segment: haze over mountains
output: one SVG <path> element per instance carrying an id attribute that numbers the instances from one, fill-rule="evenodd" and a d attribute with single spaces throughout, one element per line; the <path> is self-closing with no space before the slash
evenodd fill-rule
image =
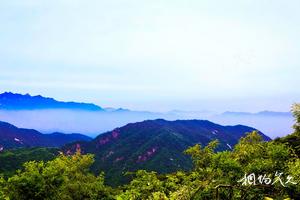
<path id="1" fill-rule="evenodd" d="M 7 92 L 0 95 L 0 120 L 8 122 L 23 128 L 32 128 L 45 133 L 59 132 L 70 133 L 83 133 L 91 136 L 95 136 L 103 132 L 111 130 L 117 127 L 123 126 L 129 123 L 151 119 L 163 118 L 167 120 L 188 119 L 206 119 L 220 124 L 231 125 L 242 124 L 257 128 L 272 138 L 283 136 L 291 132 L 292 129 L 293 119 L 289 112 L 279 112 L 265 111 L 257 113 L 235 112 L 230 112 L 218 113 L 210 111 L 187 111 L 175 110 L 164 113 L 141 111 L 134 111 L 123 108 L 106 108 L 90 103 L 64 102 L 58 101 L 54 99 L 40 96 L 36 96 L 17 94 Z"/>
<path id="2" fill-rule="evenodd" d="M 267 111 L 256 113 L 227 112 L 219 114 L 208 111 L 195 111 L 191 112 L 176 110 L 164 113 L 133 111 L 122 108 L 103 108 L 92 103 L 62 102 L 40 96 L 36 96 L 7 93 L 2 93 L 0 97 L 0 120 L 9 122 L 0 122 L 0 151 L 25 147 L 61 147 L 57 150 L 49 149 L 43 149 L 44 155 L 56 155 L 58 150 L 71 155 L 79 149 L 83 154 L 90 153 L 95 155 L 95 162 L 91 169 L 96 173 L 104 171 L 109 184 L 118 185 L 127 181 L 128 177 L 123 176 L 125 172 L 141 169 L 152 170 L 162 173 L 170 173 L 180 170 L 188 170 L 193 166 L 190 158 L 182 153 L 188 148 L 196 144 L 206 145 L 213 140 L 219 140 L 218 150 L 232 150 L 235 144 L 248 133 L 257 130 L 266 142 L 272 139 L 256 125 L 264 126 L 267 119 L 278 120 L 289 119 L 289 113 L 280 113 Z M 93 139 L 80 134 L 65 134 L 59 133 L 43 134 L 38 131 L 53 132 L 57 131 L 70 133 L 74 132 L 97 136 Z M 213 122 L 224 124 L 224 120 L 228 120 L 228 124 L 236 124 L 233 126 L 220 125 Z M 198 119 L 213 119 L 214 122 Z M 251 120 L 255 125 L 250 127 Z M 31 129 L 17 128 L 19 127 L 27 127 Z M 235 123 L 244 120 L 245 123 Z M 260 119 L 262 121 L 254 121 Z"/>

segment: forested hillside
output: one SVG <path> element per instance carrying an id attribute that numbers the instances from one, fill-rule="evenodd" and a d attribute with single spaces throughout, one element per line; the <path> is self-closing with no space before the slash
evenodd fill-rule
<path id="1" fill-rule="evenodd" d="M 218 140 L 219 144 L 216 148 L 217 151 L 232 150 L 233 146 L 238 143 L 239 139 L 255 129 L 250 127 L 240 125 L 234 126 L 223 126 L 204 120 L 182 120 L 170 121 L 160 119 L 156 120 L 147 120 L 142 122 L 132 123 L 109 132 L 100 135 L 89 142 L 77 142 L 63 147 L 63 151 L 67 154 L 73 154 L 79 149 L 84 154 L 88 153 L 95 155 L 95 161 L 92 167 L 92 171 L 99 173 L 103 170 L 106 174 L 106 180 L 108 184 L 116 186 L 128 182 L 128 177 L 122 176 L 128 171 L 135 171 L 141 169 L 151 171 L 155 171 L 161 174 L 176 172 L 178 170 L 189 171 L 192 167 L 192 162 L 189 156 L 183 154 L 184 150 L 191 146 L 198 144 L 205 146 L 212 140 Z M 268 141 L 271 139 L 259 131 L 264 141 Z"/>
<path id="2" fill-rule="evenodd" d="M 32 129 L 28 129 L 20 128 L 8 123 L 0 121 L 0 152 L 9 149 L 21 148 L 40 147 L 60 147 L 68 143 L 78 141 L 88 141 L 92 139 L 87 136 L 80 134 L 65 134 L 56 132 L 49 134 L 43 134 L 37 131 Z"/>
<path id="3" fill-rule="evenodd" d="M 153 171 L 149 172 L 142 170 L 126 173 L 131 179 L 130 183 L 114 188 L 105 185 L 105 175 L 102 173 L 95 175 L 90 172 L 90 167 L 94 161 L 93 155 L 82 155 L 79 150 L 73 155 L 69 156 L 61 154 L 52 161 L 32 161 L 24 164 L 24 169 L 9 178 L 0 178 L 0 199 L 79 199 L 116 199 L 120 200 L 133 199 L 165 200 L 170 199 L 210 199 L 263 199 L 267 198 L 280 199 L 298 199 L 300 195 L 300 187 L 298 183 L 300 179 L 300 160 L 292 145 L 297 141 L 290 142 L 280 141 L 263 141 L 262 137 L 255 131 L 240 139 L 231 151 L 214 152 L 219 142 L 215 140 L 204 146 L 197 144 L 187 149 L 184 153 L 190 156 L 193 162 L 193 168 L 185 172 L 180 170 L 174 173 L 161 175 Z M 299 133 L 300 110 L 299 105 L 295 105 L 293 112 L 296 119 L 294 135 Z"/>

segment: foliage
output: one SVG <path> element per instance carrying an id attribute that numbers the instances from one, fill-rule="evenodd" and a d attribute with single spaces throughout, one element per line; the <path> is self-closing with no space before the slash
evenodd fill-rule
<path id="1" fill-rule="evenodd" d="M 287 137 L 273 141 L 265 142 L 257 131 L 250 132 L 237 143 L 232 151 L 216 152 L 218 141 L 214 140 L 203 147 L 199 144 L 189 147 L 184 153 L 192 158 L 193 168 L 188 171 L 179 171 L 169 174 L 159 174 L 153 171 L 140 170 L 127 173 L 127 178 L 132 180 L 127 184 L 114 188 L 106 186 L 103 172 L 96 176 L 89 171 L 94 161 L 93 155 L 82 155 L 78 152 L 70 156 L 61 155 L 50 161 L 29 161 L 24 164 L 24 169 L 7 179 L 0 177 L 0 199 L 22 200 L 33 199 L 44 199 L 48 200 L 65 199 L 106 199 L 129 200 L 181 200 L 198 199 L 202 200 L 221 199 L 299 199 L 300 193 L 300 159 L 296 148 L 300 141 L 298 136 L 299 126 L 299 105 L 294 105 L 294 115 L 296 119 L 295 133 Z M 259 183 L 252 185 L 244 185 L 242 179 L 248 174 L 265 175 L 274 181 L 278 173 L 282 173 L 284 181 L 270 184 Z"/>
<path id="2" fill-rule="evenodd" d="M 295 120 L 295 124 L 294 125 L 295 133 L 299 135 L 300 135 L 300 104 L 294 104 L 292 107 L 292 112 L 294 116 Z"/>
<path id="3" fill-rule="evenodd" d="M 292 112 L 294 116 L 295 120 L 294 129 L 294 133 L 286 136 L 282 138 L 277 138 L 275 141 L 278 143 L 282 143 L 286 144 L 292 148 L 295 154 L 299 157 L 300 155 L 300 104 L 294 104 L 292 107 Z"/>
<path id="4" fill-rule="evenodd" d="M 21 169 L 23 164 L 26 162 L 34 160 L 37 161 L 42 161 L 40 160 L 47 161 L 52 160 L 58 155 L 59 149 L 55 148 L 17 148 L 19 149 L 10 150 L 6 150 L 0 153 L 0 164 L 1 162 L 0 169 L 0 173 L 3 173 L 5 177 L 11 176 L 15 173 L 17 169 Z"/>
<path id="5" fill-rule="evenodd" d="M 254 131 L 241 139 L 232 152 L 228 151 L 218 152 L 214 151 L 217 145 L 218 141 L 213 141 L 203 148 L 198 144 L 187 149 L 185 153 L 191 156 L 195 167 L 189 172 L 179 172 L 163 176 L 159 176 L 154 172 L 138 171 L 135 178 L 131 182 L 118 197 L 119 200 L 132 199 L 212 199 L 216 199 L 216 187 L 223 185 L 228 186 L 226 189 L 220 189 L 219 196 L 220 200 L 229 198 L 232 189 L 232 198 L 237 199 L 263 199 L 266 197 L 281 199 L 294 196 L 300 194 L 296 186 L 292 185 L 288 187 L 284 187 L 277 183 L 269 187 L 243 186 L 238 181 L 243 177 L 245 173 L 265 174 L 271 176 L 278 171 L 295 177 L 300 178 L 300 163 L 296 157 L 291 157 L 291 150 L 284 144 L 272 142 L 264 142 L 259 134 Z M 299 162 L 299 165 L 295 165 L 294 162 Z"/>
<path id="6" fill-rule="evenodd" d="M 272 141 L 270 142 L 264 142 L 258 132 L 255 131 L 242 138 L 232 151 L 214 152 L 219 141 L 213 141 L 203 148 L 198 144 L 187 149 L 184 153 L 191 156 L 194 165 L 193 169 L 187 172 L 181 171 L 170 174 L 159 175 L 155 172 L 148 172 L 144 170 L 128 173 L 126 174 L 133 176 L 130 183 L 114 189 L 104 185 L 104 173 L 96 176 L 89 171 L 91 165 L 93 164 L 94 160 L 92 155 L 82 155 L 78 152 L 71 156 L 66 156 L 61 154 L 53 160 L 45 162 L 43 161 L 30 161 L 25 163 L 23 171 L 19 169 L 15 175 L 7 179 L 0 178 L 0 199 L 12 199 L 16 200 L 37 199 L 103 199 L 134 200 L 139 199 L 160 200 L 171 199 L 169 200 L 208 199 L 216 199 L 216 187 L 223 186 L 227 186 L 218 190 L 220 199 L 227 199 L 231 194 L 234 199 L 262 199 L 265 197 L 280 198 L 295 197 L 300 195 L 300 189 L 298 185 L 291 184 L 286 187 L 276 184 L 266 188 L 251 186 L 243 186 L 238 181 L 246 174 L 254 173 L 258 175 L 263 174 L 272 175 L 277 171 L 291 176 L 296 180 L 300 180 L 300 160 L 286 144 Z"/>
<path id="7" fill-rule="evenodd" d="M 47 162 L 39 161 L 31 161 L 24 164 L 24 171 L 18 171 L 17 174 L 7 180 L 5 188 L 3 188 L 4 194 L 11 199 L 17 200 L 38 199 L 67 199 L 81 200 L 84 199 L 110 199 L 110 188 L 104 186 L 104 175 L 95 176 L 89 172 L 89 168 L 93 161 L 93 155 L 82 155 L 79 153 L 74 154 L 76 155 L 70 156 L 59 155 L 56 159 Z"/>
<path id="8" fill-rule="evenodd" d="M 0 177 L 0 200 L 4 200 L 5 199 L 4 190 L 6 182 L 5 181 L 3 177 Z"/>
<path id="9" fill-rule="evenodd" d="M 118 196 L 118 199 L 146 199 L 151 196 L 159 196 L 165 194 L 163 193 L 164 188 L 163 186 L 163 182 L 159 180 L 156 173 L 154 172 L 147 172 L 144 170 L 140 170 L 135 173 L 136 177 L 132 180 L 128 186 L 126 186 L 126 191 L 122 194 Z M 156 193 L 158 192 L 162 192 L 160 193 Z"/>

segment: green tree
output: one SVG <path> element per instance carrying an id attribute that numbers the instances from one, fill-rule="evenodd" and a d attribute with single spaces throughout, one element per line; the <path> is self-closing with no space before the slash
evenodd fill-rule
<path id="1" fill-rule="evenodd" d="M 95 199 L 110 199 L 110 188 L 104 187 L 104 175 L 95 176 L 89 172 L 89 168 L 94 161 L 93 156 L 91 155 L 82 155 L 78 152 L 72 156 L 66 156 L 62 154 L 52 161 L 49 161 L 45 163 L 42 161 L 38 162 L 34 161 L 28 162 L 24 164 L 24 170 L 19 172 L 8 180 L 3 192 L 11 199 L 17 200 L 40 199 L 47 199 L 51 200 L 62 199 L 70 200 Z"/>
<path id="2" fill-rule="evenodd" d="M 257 176 L 266 174 L 269 177 L 273 178 L 276 172 L 277 171 L 286 174 L 288 173 L 288 168 L 287 164 L 292 157 L 291 150 L 284 144 L 280 144 L 273 142 L 264 142 L 258 132 L 254 131 L 255 132 L 248 133 L 245 137 L 240 139 L 239 143 L 235 146 L 233 151 L 214 152 L 213 150 L 216 146 L 216 142 L 213 142 L 202 149 L 200 145 L 196 145 L 185 151 L 192 157 L 194 165 L 194 170 L 189 175 L 195 178 L 190 178 L 191 182 L 186 185 L 191 194 L 193 199 L 214 199 L 216 194 L 216 187 L 222 185 L 227 187 L 220 194 L 220 198 L 225 199 L 229 197 L 231 191 L 234 198 L 253 199 L 262 199 L 266 196 L 269 196 L 281 198 L 288 196 L 288 190 L 279 184 L 271 185 L 265 188 L 259 188 L 255 186 L 243 186 L 238 181 L 243 178 L 244 175 L 253 173 L 257 175 Z M 195 185 L 199 185 L 195 193 Z"/>
<path id="3" fill-rule="evenodd" d="M 140 170 L 134 173 L 129 173 L 135 175 L 135 177 L 125 188 L 125 192 L 120 195 L 118 195 L 117 199 L 120 200 L 142 199 L 151 199 L 161 197 L 163 198 L 165 196 L 164 192 L 163 183 L 162 181 L 158 179 L 156 172 L 148 172 L 144 170 Z"/>
<path id="4" fill-rule="evenodd" d="M 295 134 L 300 135 L 300 104 L 294 104 L 292 107 L 292 112 L 295 118 L 295 125 L 294 123 Z"/>
<path id="5" fill-rule="evenodd" d="M 0 176 L 0 200 L 4 200 L 8 198 L 5 198 L 4 191 L 4 190 L 6 183 L 3 177 Z"/>
<path id="6" fill-rule="evenodd" d="M 291 134 L 282 138 L 278 138 L 274 141 L 278 143 L 282 143 L 286 144 L 292 148 L 295 154 L 299 157 L 300 157 L 300 104 L 294 104 L 292 107 L 292 112 L 295 119 L 295 122 L 293 127 L 294 129 L 294 133 Z"/>

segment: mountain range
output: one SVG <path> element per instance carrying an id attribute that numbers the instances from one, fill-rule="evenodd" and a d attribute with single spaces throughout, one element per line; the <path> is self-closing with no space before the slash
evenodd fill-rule
<path id="1" fill-rule="evenodd" d="M 94 104 L 88 103 L 66 102 L 58 101 L 52 98 L 44 97 L 40 95 L 34 96 L 32 96 L 28 94 L 24 95 L 15 93 L 8 92 L 7 92 L 0 94 L 0 109 L 13 110 L 26 110 L 47 109 L 73 109 L 82 110 L 95 111 L 99 111 L 103 110 L 101 107 Z"/>
<path id="2" fill-rule="evenodd" d="M 73 102 L 62 102 L 40 96 L 25 95 L 10 93 L 4 93 L 0 95 L 0 120 L 5 117 L 11 121 L 16 121 L 33 128 L 32 124 L 37 125 L 54 127 L 58 124 L 68 125 L 73 128 L 78 126 L 89 129 L 94 125 L 97 137 L 93 139 L 80 134 L 65 134 L 56 132 L 49 134 L 45 134 L 33 129 L 18 128 L 11 124 L 4 122 L 0 122 L 0 151 L 24 147 L 61 147 L 61 150 L 67 154 L 72 154 L 79 149 L 83 154 L 90 153 L 95 155 L 95 162 L 91 169 L 96 173 L 105 171 L 108 182 L 113 185 L 117 185 L 128 180 L 128 177 L 124 177 L 124 172 L 133 171 L 140 169 L 152 170 L 162 173 L 169 173 L 178 170 L 187 170 L 191 168 L 192 163 L 189 157 L 183 154 L 183 151 L 189 147 L 199 143 L 203 146 L 207 145 L 211 141 L 217 139 L 220 143 L 217 150 L 232 150 L 233 146 L 248 132 L 251 132 L 257 129 L 250 127 L 241 125 L 229 126 L 224 126 L 205 120 L 180 120 L 170 121 L 155 118 L 163 117 L 170 120 L 179 119 L 181 114 L 189 114 L 189 112 L 174 111 L 166 114 L 147 112 L 138 112 L 125 109 L 103 108 L 94 104 L 79 103 Z M 101 128 L 112 122 L 111 127 L 119 127 L 101 134 Z M 42 150 L 49 160 L 49 155 L 55 155 L 52 148 L 51 154 L 46 150 Z M 259 132 L 266 141 L 271 139 L 261 132 Z M 210 112 L 194 112 L 193 114 L 201 115 L 201 113 L 207 114 Z M 83 129 L 78 132 L 87 133 Z M 77 123 L 71 123 L 75 118 Z M 229 114 L 237 116 L 234 112 Z M 122 126 L 117 126 L 117 124 L 125 124 Z M 38 152 L 34 150 L 28 152 Z M 53 120 L 56 120 L 53 125 Z"/>
<path id="3" fill-rule="evenodd" d="M 9 149 L 25 147 L 60 147 L 68 143 L 76 141 L 88 141 L 92 139 L 87 136 L 80 134 L 65 134 L 56 132 L 51 134 L 43 134 L 35 130 L 31 129 L 27 129 L 19 128 L 11 124 L 4 122 L 0 122 L 0 152 L 4 150 Z"/>
<path id="4" fill-rule="evenodd" d="M 64 109 L 77 110 L 96 111 L 119 112 L 136 112 L 158 114 L 166 114 L 180 116 L 187 115 L 185 116 L 195 117 L 200 115 L 209 117 L 210 116 L 216 115 L 216 113 L 207 110 L 199 111 L 195 111 L 173 110 L 166 113 L 158 113 L 143 111 L 132 111 L 128 109 L 122 108 L 111 108 L 113 107 L 104 108 L 92 103 L 67 102 L 62 101 L 58 101 L 52 98 L 44 97 L 40 95 L 32 96 L 29 94 L 24 94 L 26 95 L 15 93 L 9 92 L 5 92 L 0 95 L 0 109 L 15 110 L 28 110 L 51 109 Z M 223 116 L 244 116 L 248 115 L 271 116 L 291 116 L 291 112 L 279 112 L 269 111 L 265 111 L 257 112 L 258 113 L 242 112 L 237 112 L 227 111 L 221 114 Z"/>
<path id="5" fill-rule="evenodd" d="M 286 135 L 292 131 L 293 118 L 290 112 L 284 112 L 264 111 L 256 113 L 242 112 L 235 112 L 229 111 L 221 114 L 207 110 L 197 111 L 188 111 L 176 110 L 161 113 L 155 112 L 129 110 L 125 108 L 105 108 L 94 104 L 90 104 L 73 102 L 63 102 L 50 98 L 39 96 L 33 96 L 26 94 L 24 95 L 7 92 L 0 95 L 0 121 L 4 121 L 13 124 L 17 126 L 31 129 L 32 128 L 44 133 L 60 132 L 67 133 L 83 133 L 94 137 L 103 132 L 111 130 L 116 127 L 120 127 L 127 124 L 145 120 L 162 118 L 167 120 L 188 119 L 204 119 L 212 121 L 216 123 L 229 125 L 242 124 L 257 128 L 272 138 L 281 137 Z"/>
<path id="6" fill-rule="evenodd" d="M 72 144 L 68 144 L 63 147 L 63 151 L 67 154 L 72 154 L 79 150 L 84 154 L 88 153 L 95 154 L 95 162 L 92 168 L 96 173 L 104 171 L 108 181 L 112 185 L 126 182 L 127 178 L 123 176 L 126 171 L 134 171 L 140 169 L 152 170 L 161 173 L 169 173 L 178 170 L 187 170 L 191 168 L 192 164 L 190 158 L 182 153 L 188 147 L 199 143 L 203 146 L 207 145 L 210 141 L 218 139 L 219 143 L 217 150 L 231 150 L 241 137 L 245 136 L 246 132 L 251 132 L 256 129 L 242 125 L 232 126 L 223 126 L 204 120 L 184 120 L 168 121 L 161 119 L 155 120 L 147 120 L 142 122 L 132 123 L 127 125 L 102 134 L 91 141 L 87 142 L 76 142 Z M 270 140 L 270 138 L 259 131 L 265 141 Z"/>

